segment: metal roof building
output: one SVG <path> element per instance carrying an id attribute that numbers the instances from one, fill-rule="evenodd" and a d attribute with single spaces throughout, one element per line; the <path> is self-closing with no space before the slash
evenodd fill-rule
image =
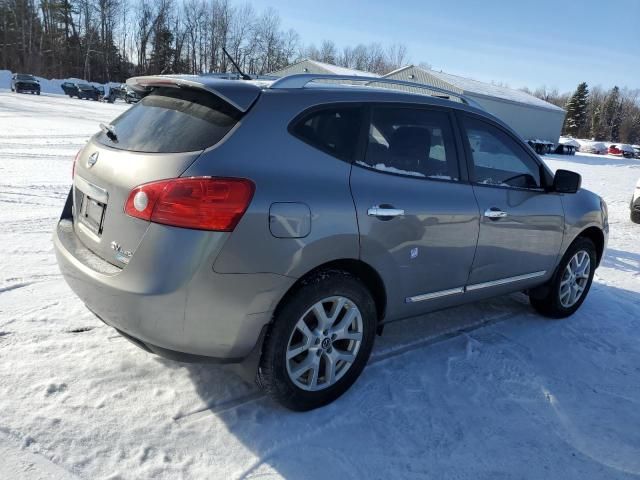
<path id="1" fill-rule="evenodd" d="M 521 91 L 491 84 L 432 70 L 426 70 L 412 65 L 408 65 L 383 76 L 387 78 L 408 81 L 442 88 L 463 94 L 475 101 L 485 109 L 509 125 L 526 140 L 540 140 L 557 143 L 559 139 L 566 112 L 561 108 Z M 415 89 L 405 86 L 387 86 L 391 88 L 418 93 L 424 93 L 423 89 Z"/>
<path id="2" fill-rule="evenodd" d="M 313 74 L 328 74 L 350 76 L 379 77 L 378 75 L 358 70 L 341 67 L 334 65 L 309 59 L 304 59 L 279 70 L 269 73 L 269 76 L 281 77 L 294 74 L 312 73 Z"/>

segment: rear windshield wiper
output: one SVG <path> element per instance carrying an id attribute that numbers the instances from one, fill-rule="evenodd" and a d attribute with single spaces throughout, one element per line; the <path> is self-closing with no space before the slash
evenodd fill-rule
<path id="1" fill-rule="evenodd" d="M 115 143 L 119 142 L 118 141 L 117 135 L 115 131 L 115 127 L 113 125 L 100 123 L 99 126 L 102 131 L 106 134 L 109 139 Z"/>

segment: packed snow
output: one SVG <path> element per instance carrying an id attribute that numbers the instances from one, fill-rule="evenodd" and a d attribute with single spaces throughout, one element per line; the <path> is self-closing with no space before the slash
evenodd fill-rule
<path id="1" fill-rule="evenodd" d="M 616 157 L 582 154 L 544 157 L 550 166 L 581 172 L 584 186 L 604 196 L 609 206 L 611 230 L 608 249 L 586 302 L 575 316 L 558 322 L 534 314 L 523 295 L 517 294 L 391 324 L 377 341 L 371 361 L 354 387 L 335 403 L 310 413 L 292 413 L 271 402 L 230 367 L 175 363 L 143 352 L 96 319 L 70 291 L 57 269 L 50 237 L 70 187 L 72 157 L 99 125 L 116 117 L 127 106 L 82 101 L 59 96 L 16 95 L 0 89 L 0 268 L 0 478 L 221 479 L 276 478 L 331 479 L 497 478 L 632 479 L 640 474 L 640 226 L 629 222 L 629 201 L 640 174 L 640 161 Z"/>

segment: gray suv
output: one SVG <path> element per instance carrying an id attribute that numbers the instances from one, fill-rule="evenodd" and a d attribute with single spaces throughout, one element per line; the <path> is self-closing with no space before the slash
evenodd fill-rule
<path id="1" fill-rule="evenodd" d="M 92 312 L 145 350 L 180 361 L 253 362 L 256 381 L 275 399 L 291 409 L 307 410 L 332 402 L 352 385 L 366 364 L 376 336 L 388 322 L 515 291 L 526 291 L 535 310 L 548 317 L 566 317 L 576 311 L 585 299 L 606 245 L 608 230 L 607 210 L 602 198 L 580 187 L 580 175 L 559 169 L 554 175 L 510 128 L 463 97 L 431 87 L 423 94 L 396 90 L 421 87 L 400 81 L 302 74 L 267 82 L 224 80 L 193 76 L 132 78 L 127 83 L 144 98 L 96 134 L 76 156 L 73 185 L 54 236 L 56 258 L 67 282 Z"/>

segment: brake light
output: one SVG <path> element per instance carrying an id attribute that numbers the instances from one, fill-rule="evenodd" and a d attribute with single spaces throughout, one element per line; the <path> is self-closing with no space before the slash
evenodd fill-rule
<path id="1" fill-rule="evenodd" d="M 125 206 L 125 213 L 133 217 L 157 223 L 186 228 L 219 231 L 233 231 L 245 212 L 253 196 L 255 188 L 253 182 L 247 179 L 235 178 L 189 177 L 154 182 L 138 186 L 131 191 Z"/>

